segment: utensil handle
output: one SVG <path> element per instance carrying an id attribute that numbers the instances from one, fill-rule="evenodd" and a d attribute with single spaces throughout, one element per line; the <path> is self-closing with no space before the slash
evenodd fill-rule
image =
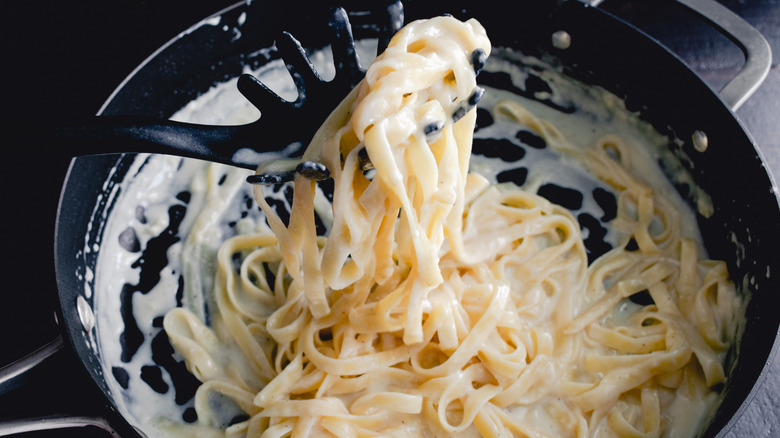
<path id="1" fill-rule="evenodd" d="M 204 125 L 180 122 L 150 117 L 132 116 L 97 116 L 90 119 L 44 125 L 32 125 L 18 124 L 11 126 L 3 126 L 3 132 L 10 133 L 10 144 L 43 146 L 45 153 L 61 152 L 67 157 L 97 154 L 143 152 L 168 154 L 201 159 L 238 166 L 253 170 L 257 167 L 255 154 L 236 154 L 241 147 L 255 146 L 257 136 L 251 124 L 231 126 Z"/>
<path id="2" fill-rule="evenodd" d="M 767 76 L 771 66 L 772 54 L 770 45 L 761 33 L 734 12 L 714 0 L 675 0 L 679 3 L 698 15 L 737 45 L 745 55 L 745 62 L 740 70 L 719 92 L 721 99 L 735 112 L 758 88 Z"/>

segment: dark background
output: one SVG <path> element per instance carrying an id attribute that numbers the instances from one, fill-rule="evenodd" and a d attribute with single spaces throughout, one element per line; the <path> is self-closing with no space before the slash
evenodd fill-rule
<path id="1" fill-rule="evenodd" d="M 196 22 L 232 4 L 234 0 L 189 1 L 185 0 L 91 0 L 64 2 L 55 0 L 21 1 L 0 0 L 0 32 L 3 118 L 6 122 L 16 120 L 42 120 L 94 115 L 111 93 L 132 70 L 159 47 Z M 57 334 L 55 319 L 56 291 L 52 273 L 46 260 L 33 280 L 28 277 L 30 261 L 50 252 L 52 246 L 14 245 L 15 240 L 6 238 L 5 259 L 1 263 L 4 280 L 0 310 L 0 367 L 31 351 Z M 743 60 L 741 53 L 730 41 L 667 0 L 606 0 L 600 7 L 629 21 L 658 39 L 676 53 L 717 90 L 738 70 Z M 32 374 L 27 385 L 0 396 L 0 420 L 56 414 L 98 415 L 105 409 L 102 396 L 87 378 L 74 356 L 66 350 L 50 360 Z M 736 114 L 756 142 L 771 172 L 780 177 L 780 71 L 775 60 L 769 76 L 760 89 Z M 18 196 L 37 196 L 17 170 L 10 178 L 7 165 L 21 166 L 11 158 L 20 153 L 13 144 L 1 140 L 4 158 L 2 182 L 6 190 L 3 196 L 3 234 L 26 233 L 30 216 L 54 217 L 57 197 L 43 199 L 33 208 L 18 209 Z M 780 360 L 775 359 L 765 383 L 736 428 L 728 436 L 780 437 Z M 724 4 L 739 14 L 763 33 L 773 47 L 774 60 L 780 58 L 780 0 L 721 0 Z M 58 186 L 62 177 L 40 165 L 45 155 L 31 154 L 29 164 L 22 173 L 27 178 Z M 77 431 L 72 436 L 107 436 L 100 431 Z M 64 431 L 26 436 L 66 436 Z M 34 230 L 45 237 L 51 230 Z M 5 123 L 3 129 L 13 129 L 14 123 Z"/>

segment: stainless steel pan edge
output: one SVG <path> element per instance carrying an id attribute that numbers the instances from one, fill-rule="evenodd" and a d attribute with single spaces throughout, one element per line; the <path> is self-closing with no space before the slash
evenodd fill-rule
<path id="1" fill-rule="evenodd" d="M 706 20 L 737 44 L 745 55 L 745 63 L 740 71 L 718 92 L 725 104 L 735 111 L 755 92 L 767 76 L 771 67 L 772 59 L 771 47 L 764 36 L 740 17 L 721 4 L 710 0 L 675 0 Z"/>

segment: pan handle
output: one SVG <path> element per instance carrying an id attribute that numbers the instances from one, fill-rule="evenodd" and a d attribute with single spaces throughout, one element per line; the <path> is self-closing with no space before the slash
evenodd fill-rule
<path id="1" fill-rule="evenodd" d="M 719 91 L 719 96 L 734 112 L 755 92 L 767 76 L 771 67 L 772 57 L 771 47 L 762 34 L 738 15 L 726 7 L 714 0 L 675 0 L 681 5 L 702 18 L 708 23 L 738 46 L 745 56 L 745 62 L 739 72 Z M 605 0 L 585 0 L 587 4 L 594 7 L 600 4 Z"/>
<path id="2" fill-rule="evenodd" d="M 0 395 L 20 385 L 26 373 L 56 353 L 64 348 L 64 341 L 61 334 L 41 347 L 26 356 L 0 368 Z"/>
<path id="3" fill-rule="evenodd" d="M 679 3 L 700 16 L 733 42 L 741 49 L 745 56 L 745 62 L 740 70 L 719 92 L 721 99 L 735 112 L 758 88 L 767 76 L 771 66 L 772 58 L 771 48 L 764 36 L 743 19 L 726 7 L 713 0 L 675 0 Z"/>
<path id="4" fill-rule="evenodd" d="M 59 416 L 37 418 L 18 420 L 13 420 L 0 423 L 0 436 L 7 436 L 40 431 L 46 431 L 75 428 L 88 427 L 96 427 L 106 432 L 110 436 L 116 438 L 120 438 L 120 436 L 109 424 L 105 419 L 98 417 Z"/>
<path id="5" fill-rule="evenodd" d="M 0 437 L 27 433 L 31 432 L 86 427 L 96 427 L 105 431 L 111 436 L 117 438 L 121 437 L 104 418 L 96 417 L 70 416 L 50 416 L 46 417 L 4 421 L 0 421 Z M 22 358 L 0 368 L 0 395 L 20 385 L 27 372 L 31 370 L 64 348 L 64 341 L 61 334 L 48 343 Z"/>
<path id="6" fill-rule="evenodd" d="M 103 430 L 111 437 L 120 438 L 119 434 L 109 423 L 105 418 L 97 417 L 62 415 L 0 421 L 0 437 L 23 434 L 33 432 L 88 427 L 95 427 Z M 0 368 L 0 395 L 20 386 L 28 372 L 56 354 L 65 348 L 63 336 L 60 335 L 26 356 Z"/>

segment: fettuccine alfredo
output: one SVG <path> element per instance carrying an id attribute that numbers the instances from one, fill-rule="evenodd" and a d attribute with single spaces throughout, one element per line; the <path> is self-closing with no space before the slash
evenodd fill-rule
<path id="1" fill-rule="evenodd" d="M 402 29 L 369 68 L 365 79 L 332 113 L 303 156 L 326 164 L 333 179 L 332 201 L 324 206 L 318 184 L 298 175 L 288 222 L 267 202 L 263 187 L 256 187 L 255 198 L 270 224 L 266 232 L 239 234 L 222 243 L 217 256 L 213 295 L 217 310 L 208 323 L 185 307 L 169 311 L 163 324 L 171 342 L 201 385 L 194 400 L 200 424 L 231 436 L 293 437 L 306 436 L 473 436 L 496 437 L 687 436 L 697 431 L 727 377 L 721 358 L 734 339 L 741 304 L 723 263 L 706 259 L 695 237 L 684 235 L 675 206 L 632 173 L 632 149 L 621 136 L 607 135 L 586 149 L 572 145 L 558 129 L 512 100 L 501 100 L 492 111 L 496 117 L 530 128 L 557 152 L 578 162 L 617 193 L 618 208 L 613 224 L 621 243 L 589 265 L 578 220 L 568 210 L 511 183 L 495 184 L 469 169 L 476 111 L 469 109 L 478 93 L 474 60 L 492 51 L 485 31 L 477 21 L 439 17 L 411 23 Z M 245 415 L 223 428 L 214 408 L 213 397 L 230 399 Z M 316 221 L 319 214 L 333 215 L 327 235 L 317 235 Z M 638 294 L 650 298 L 637 304 Z"/>

